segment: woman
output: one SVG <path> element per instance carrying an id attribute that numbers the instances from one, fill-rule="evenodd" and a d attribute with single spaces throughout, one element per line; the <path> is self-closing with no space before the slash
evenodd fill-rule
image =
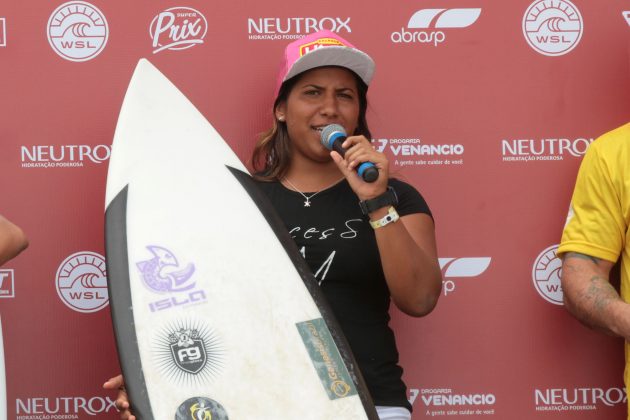
<path id="1" fill-rule="evenodd" d="M 390 178 L 387 157 L 372 148 L 366 118 L 367 88 L 375 68 L 371 58 L 334 33 L 322 31 L 287 45 L 280 74 L 274 106 L 274 126 L 259 142 L 252 156 L 260 187 L 266 192 L 321 286 L 351 346 L 381 419 L 398 420 L 410 419 L 411 407 L 407 399 L 393 333 L 388 325 L 390 296 L 399 309 L 412 316 L 426 316 L 434 307 L 441 291 L 441 275 L 437 260 L 433 221 L 427 205 L 418 192 L 408 184 Z M 350 136 L 342 143 L 346 155 L 328 151 L 320 142 L 321 132 L 329 124 L 339 124 Z M 369 184 L 356 173 L 357 165 L 371 161 L 380 172 L 377 180 Z M 116 404 L 123 409 L 122 419 L 132 419 L 123 389 Z M 120 376 L 107 381 L 104 387 L 113 389 L 123 384 Z"/>

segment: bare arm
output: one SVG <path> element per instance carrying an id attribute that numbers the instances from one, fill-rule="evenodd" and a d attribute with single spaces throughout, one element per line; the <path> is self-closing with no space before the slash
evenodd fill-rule
<path id="1" fill-rule="evenodd" d="M 0 266 L 16 256 L 28 246 L 28 241 L 22 230 L 5 218 L 0 215 Z"/>
<path id="2" fill-rule="evenodd" d="M 614 335 L 630 339 L 630 305 L 623 301 L 609 281 L 610 271 L 614 263 L 579 253 L 569 252 L 563 258 L 562 274 L 561 278 L 565 305 L 571 314 L 589 327 Z"/>
<path id="3" fill-rule="evenodd" d="M 384 273 L 392 299 L 399 309 L 409 315 L 418 317 L 423 316 L 431 312 L 435 306 L 440 294 L 442 283 L 441 272 L 438 263 L 433 221 L 430 216 L 423 214 L 412 214 L 403 217 L 397 222 L 375 230 L 376 237 Z M 381 218 L 386 213 L 388 209 L 380 209 L 369 216 L 373 219 Z"/>

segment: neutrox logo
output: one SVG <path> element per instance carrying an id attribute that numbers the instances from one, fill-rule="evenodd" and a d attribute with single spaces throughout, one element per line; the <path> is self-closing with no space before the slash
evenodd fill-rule
<path id="1" fill-rule="evenodd" d="M 523 19 L 522 28 L 526 40 L 533 49 L 541 54 L 549 56 L 558 56 L 566 54 L 576 47 L 580 40 L 583 32 L 583 20 L 577 7 L 568 0 L 536 0 L 528 8 Z"/>
<path id="2" fill-rule="evenodd" d="M 456 280 L 463 278 L 468 278 L 477 277 L 484 273 L 489 266 L 491 261 L 491 257 L 465 257 L 461 258 L 439 258 L 439 262 L 443 277 L 443 291 L 445 296 L 455 291 L 456 287 Z"/>
<path id="3" fill-rule="evenodd" d="M 607 389 L 594 387 L 586 387 L 569 389 L 565 388 L 545 389 L 534 389 L 535 410 L 544 412 L 585 411 L 592 411 L 597 410 L 599 406 L 611 407 L 627 403 L 627 394 L 624 387 L 612 387 Z"/>
<path id="4" fill-rule="evenodd" d="M 16 420 L 49 419 L 77 419 L 85 415 L 92 416 L 99 414 L 111 413 L 110 416 L 118 412 L 114 400 L 107 396 L 103 397 L 98 396 L 92 397 L 40 397 L 18 398 L 15 403 L 16 411 Z"/>
<path id="5" fill-rule="evenodd" d="M 150 27 L 150 34 L 152 41 L 153 53 L 155 54 L 164 50 L 181 50 L 190 48 L 203 43 L 207 32 L 208 26 L 207 21 L 203 14 L 193 8 L 185 7 L 173 7 L 159 13 L 152 21 Z"/>
<path id="6" fill-rule="evenodd" d="M 100 164 L 110 158 L 111 152 L 111 146 L 107 145 L 36 145 L 32 146 L 21 146 L 21 168 L 74 168 L 83 167 L 87 164 Z"/>
<path id="7" fill-rule="evenodd" d="M 546 301 L 558 305 L 563 305 L 563 294 L 561 284 L 561 275 L 562 261 L 557 255 L 558 245 L 553 245 L 542 251 L 535 260 L 532 271 L 532 277 L 535 287 L 538 292 Z"/>
<path id="8" fill-rule="evenodd" d="M 446 34 L 444 30 L 456 28 L 464 28 L 470 26 L 477 21 L 481 13 L 481 8 L 457 8 L 455 9 L 423 9 L 414 13 L 409 20 L 405 29 L 404 27 L 398 32 L 393 32 L 390 36 L 391 41 L 395 43 L 410 43 L 429 44 L 437 46 L 446 40 Z"/>
<path id="9" fill-rule="evenodd" d="M 62 4 L 50 16 L 47 27 L 47 33 L 49 42 L 54 51 L 63 58 L 70 61 L 81 62 L 91 60 L 102 52 L 107 42 L 109 30 L 107 22 L 102 12 L 90 3 L 79 1 L 73 1 Z"/>
<path id="10" fill-rule="evenodd" d="M 323 30 L 327 30 L 338 33 L 348 33 L 352 32 L 350 25 L 351 17 L 290 17 L 286 18 L 270 17 L 264 18 L 247 18 L 248 38 L 251 40 L 290 40 L 299 39 L 311 33 Z"/>
<path id="11" fill-rule="evenodd" d="M 584 155 L 589 145 L 593 142 L 594 138 L 562 138 L 559 137 L 555 138 L 525 139 L 503 139 L 501 143 L 502 159 L 503 162 L 521 162 L 544 161 L 560 161 L 567 157 L 571 158 L 573 157 L 578 158 Z"/>

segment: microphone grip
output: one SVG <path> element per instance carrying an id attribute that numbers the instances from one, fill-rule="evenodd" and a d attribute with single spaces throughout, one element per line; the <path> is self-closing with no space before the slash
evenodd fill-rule
<path id="1" fill-rule="evenodd" d="M 374 163 L 368 161 L 360 164 L 356 169 L 359 176 L 366 182 L 371 183 L 377 180 L 379 175 L 379 172 Z M 337 138 L 332 144 L 332 149 L 338 152 L 344 158 L 346 150 L 341 146 L 345 138 L 342 140 Z"/>

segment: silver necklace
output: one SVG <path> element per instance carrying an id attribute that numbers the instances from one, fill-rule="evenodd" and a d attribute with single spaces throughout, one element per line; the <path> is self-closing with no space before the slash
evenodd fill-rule
<path id="1" fill-rule="evenodd" d="M 314 196 L 340 182 L 344 177 L 342 177 L 337 180 L 331 184 L 315 192 L 308 196 L 299 190 L 288 178 L 284 177 L 283 180 L 287 182 L 292 188 L 295 192 L 297 192 L 304 197 L 305 201 L 304 202 L 304 207 L 310 207 L 311 205 L 311 200 Z"/>

